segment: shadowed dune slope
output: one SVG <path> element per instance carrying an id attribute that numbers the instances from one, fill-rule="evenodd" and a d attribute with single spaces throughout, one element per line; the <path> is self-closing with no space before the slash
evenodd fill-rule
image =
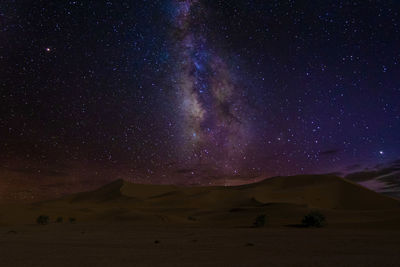
<path id="1" fill-rule="evenodd" d="M 304 204 L 310 207 L 331 209 L 360 210 L 389 209 L 398 208 L 400 201 L 377 193 L 347 180 L 335 176 L 323 175 L 314 175 L 310 176 L 278 177 L 265 180 L 259 183 L 247 186 L 243 186 L 246 191 L 246 187 L 253 191 L 254 196 L 261 202 L 278 202 L 287 201 L 291 203 Z"/>

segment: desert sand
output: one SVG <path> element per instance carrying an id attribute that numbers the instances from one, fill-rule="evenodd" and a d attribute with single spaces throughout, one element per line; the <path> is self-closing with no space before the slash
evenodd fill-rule
<path id="1" fill-rule="evenodd" d="M 341 178 L 327 175 L 313 176 L 277 177 L 253 184 L 233 187 L 186 187 L 131 184 L 122 180 L 118 180 L 95 191 L 79 193 L 54 200 L 26 205 L 0 205 L 0 266 L 7 266 L 228 266 L 400 266 L 400 202 L 396 199 L 381 195 Z M 326 216 L 328 224 L 322 228 L 304 228 L 299 225 L 304 215 L 313 210 L 318 210 Z M 266 227 L 258 228 L 252 227 L 255 218 L 264 213 L 267 217 Z M 49 225 L 37 225 L 36 218 L 41 214 L 50 216 Z M 56 218 L 61 216 L 65 220 L 61 223 L 55 223 Z M 67 218 L 76 218 L 76 223 L 70 223 Z"/>

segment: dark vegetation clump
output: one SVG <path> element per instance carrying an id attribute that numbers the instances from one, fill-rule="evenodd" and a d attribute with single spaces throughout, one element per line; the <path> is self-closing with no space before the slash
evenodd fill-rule
<path id="1" fill-rule="evenodd" d="M 70 223 L 75 223 L 76 222 L 76 218 L 70 217 L 69 220 Z"/>
<path id="2" fill-rule="evenodd" d="M 62 223 L 63 221 L 63 217 L 59 217 L 56 219 L 56 223 Z"/>
<path id="3" fill-rule="evenodd" d="M 264 213 L 263 215 L 259 215 L 255 220 L 253 224 L 253 226 L 257 228 L 264 227 L 266 223 L 267 219 L 266 215 Z"/>
<path id="4" fill-rule="evenodd" d="M 41 215 L 36 219 L 38 220 L 36 220 L 38 224 L 42 225 L 46 225 L 48 224 L 50 219 L 49 216 L 45 215 Z"/>
<path id="5" fill-rule="evenodd" d="M 189 216 L 186 218 L 190 221 L 196 221 L 197 219 L 195 217 Z"/>
<path id="6" fill-rule="evenodd" d="M 315 227 L 319 228 L 325 226 L 326 224 L 326 219 L 324 215 L 321 212 L 317 211 L 313 211 L 306 215 L 305 215 L 302 221 L 302 225 L 305 227 Z"/>

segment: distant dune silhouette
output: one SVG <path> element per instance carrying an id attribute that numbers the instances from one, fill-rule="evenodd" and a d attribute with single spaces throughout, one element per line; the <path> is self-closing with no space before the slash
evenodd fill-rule
<path id="1" fill-rule="evenodd" d="M 270 178 L 257 183 L 247 185 L 230 187 L 182 187 L 170 185 L 147 185 L 135 184 L 120 180 L 115 181 L 102 187 L 97 190 L 70 195 L 59 199 L 27 205 L 9 205 L 1 207 L 0 224 L 33 223 L 38 214 L 45 214 L 54 219 L 59 216 L 77 218 L 77 221 L 130 221 L 134 223 L 156 224 L 161 223 L 181 223 L 185 224 L 246 226 L 251 225 L 253 219 L 259 214 L 268 214 L 269 224 L 273 226 L 281 226 L 299 223 L 302 217 L 311 210 L 319 210 L 326 214 L 330 225 L 359 224 L 378 224 L 385 223 L 393 225 L 400 221 L 400 202 L 393 198 L 379 194 L 347 180 L 331 175 L 306 175 L 304 176 L 282 177 Z"/>

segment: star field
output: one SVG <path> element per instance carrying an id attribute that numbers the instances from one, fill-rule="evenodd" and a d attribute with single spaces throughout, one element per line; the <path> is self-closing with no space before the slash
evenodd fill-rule
<path id="1" fill-rule="evenodd" d="M 4 168 L 74 170 L 78 173 L 90 174 L 85 179 L 95 180 L 97 173 L 107 170 L 114 175 L 140 182 L 196 184 L 230 184 L 252 181 L 261 177 L 304 173 L 341 172 L 369 167 L 398 159 L 400 150 L 400 33 L 400 4 L 395 1 L 256 1 L 167 0 L 161 1 L 48 1 L 12 0 L 0 2 L 0 159 Z"/>

